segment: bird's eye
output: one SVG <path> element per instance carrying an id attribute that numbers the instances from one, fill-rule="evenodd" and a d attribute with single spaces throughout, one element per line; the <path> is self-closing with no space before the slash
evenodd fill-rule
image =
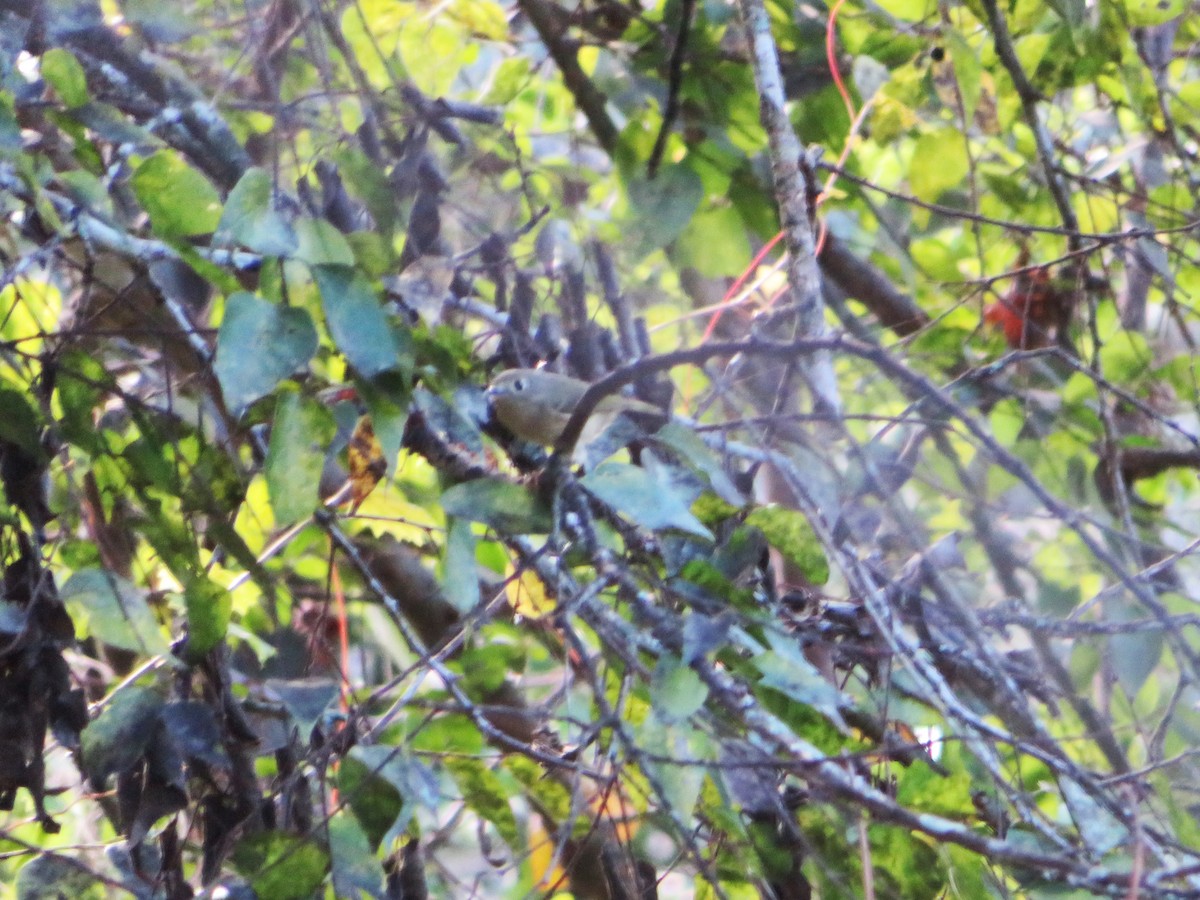
<path id="1" fill-rule="evenodd" d="M 519 392 L 524 391 L 527 386 L 526 380 L 522 378 L 518 378 L 513 381 L 513 387 L 514 391 Z"/>

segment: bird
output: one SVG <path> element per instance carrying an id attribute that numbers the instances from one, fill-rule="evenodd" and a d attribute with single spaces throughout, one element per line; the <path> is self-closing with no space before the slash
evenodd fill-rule
<path id="1" fill-rule="evenodd" d="M 569 376 L 537 369 L 514 369 L 500 373 L 492 382 L 486 392 L 495 419 L 516 437 L 535 443 L 550 445 L 557 443 L 579 401 L 590 386 L 588 382 Z M 629 413 L 638 416 L 653 416 L 659 423 L 666 418 L 665 413 L 657 407 L 639 400 L 617 395 L 610 395 L 599 400 L 577 445 L 582 446 L 601 434 L 620 414 Z"/>

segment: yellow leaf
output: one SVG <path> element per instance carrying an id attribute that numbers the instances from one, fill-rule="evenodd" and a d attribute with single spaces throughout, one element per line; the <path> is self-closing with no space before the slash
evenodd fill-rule
<path id="1" fill-rule="evenodd" d="M 534 813 L 530 818 L 528 833 L 529 852 L 528 860 L 534 883 L 541 889 L 561 888 L 566 882 L 566 875 L 560 864 L 555 861 L 555 845 L 540 816 Z"/>
<path id="2" fill-rule="evenodd" d="M 534 571 L 526 568 L 517 575 L 510 565 L 506 590 L 508 600 L 513 610 L 517 615 L 527 618 L 536 619 L 546 615 L 553 611 L 555 604 L 552 598 L 548 597 L 543 583 Z"/>
<path id="3" fill-rule="evenodd" d="M 359 420 L 352 435 L 348 449 L 348 462 L 352 492 L 352 510 L 356 511 L 361 504 L 374 489 L 387 470 L 387 461 L 384 457 L 380 443 L 376 437 L 369 417 L 363 415 Z"/>

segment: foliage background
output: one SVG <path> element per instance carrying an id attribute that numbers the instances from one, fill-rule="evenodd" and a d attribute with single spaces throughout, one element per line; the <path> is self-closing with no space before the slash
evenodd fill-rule
<path id="1" fill-rule="evenodd" d="M 1187 2 L 872 2 L 820 3 L 443 2 L 0 2 L 0 477 L 9 504 L 0 525 L 5 577 L 0 622 L 0 879 L 14 895 L 436 896 L 1196 896 L 1197 584 L 1196 174 L 1197 10 Z M 482 387 L 496 370 L 545 361 L 590 381 L 609 372 L 678 416 L 631 455 L 595 449 L 583 474 L 490 424 Z M 771 45 L 777 50 L 806 196 L 776 190 L 781 156 L 769 133 Z M 818 212 L 786 213 L 791 269 L 755 257 L 781 226 L 777 209 L 822 195 Z M 820 292 L 796 277 L 816 258 Z"/>

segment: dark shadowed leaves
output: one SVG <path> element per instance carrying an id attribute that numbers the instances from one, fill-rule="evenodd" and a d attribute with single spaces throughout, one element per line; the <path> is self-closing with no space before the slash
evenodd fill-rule
<path id="1" fill-rule="evenodd" d="M 310 897 L 324 879 L 328 863 L 327 854 L 311 840 L 293 837 L 279 832 L 265 832 L 246 837 L 238 844 L 232 856 L 234 866 L 251 884 L 259 900 L 299 900 Z"/>
<path id="2" fill-rule="evenodd" d="M 126 771 L 139 760 L 155 733 L 154 725 L 164 705 L 162 698 L 155 690 L 134 686 L 116 693 L 111 703 L 82 733 L 82 747 L 84 766 L 94 783 L 99 784 L 110 775 Z"/>
<path id="3" fill-rule="evenodd" d="M 9 388 L 0 388 L 0 439 L 15 444 L 25 453 L 40 459 L 43 455 L 39 439 L 39 417 L 24 395 Z"/>
<path id="4" fill-rule="evenodd" d="M 188 760 L 199 760 L 214 766 L 228 766 L 229 758 L 221 742 L 221 735 L 214 711 L 207 704 L 197 701 L 175 701 L 167 704 L 162 711 L 161 718 L 166 732 L 174 742 L 181 754 Z"/>
<path id="5" fill-rule="evenodd" d="M 107 886 L 89 872 L 87 867 L 72 859 L 50 854 L 41 854 L 20 869 L 15 887 L 17 900 L 43 900 L 47 898 L 72 898 L 76 900 L 98 900 L 109 895 Z"/>

